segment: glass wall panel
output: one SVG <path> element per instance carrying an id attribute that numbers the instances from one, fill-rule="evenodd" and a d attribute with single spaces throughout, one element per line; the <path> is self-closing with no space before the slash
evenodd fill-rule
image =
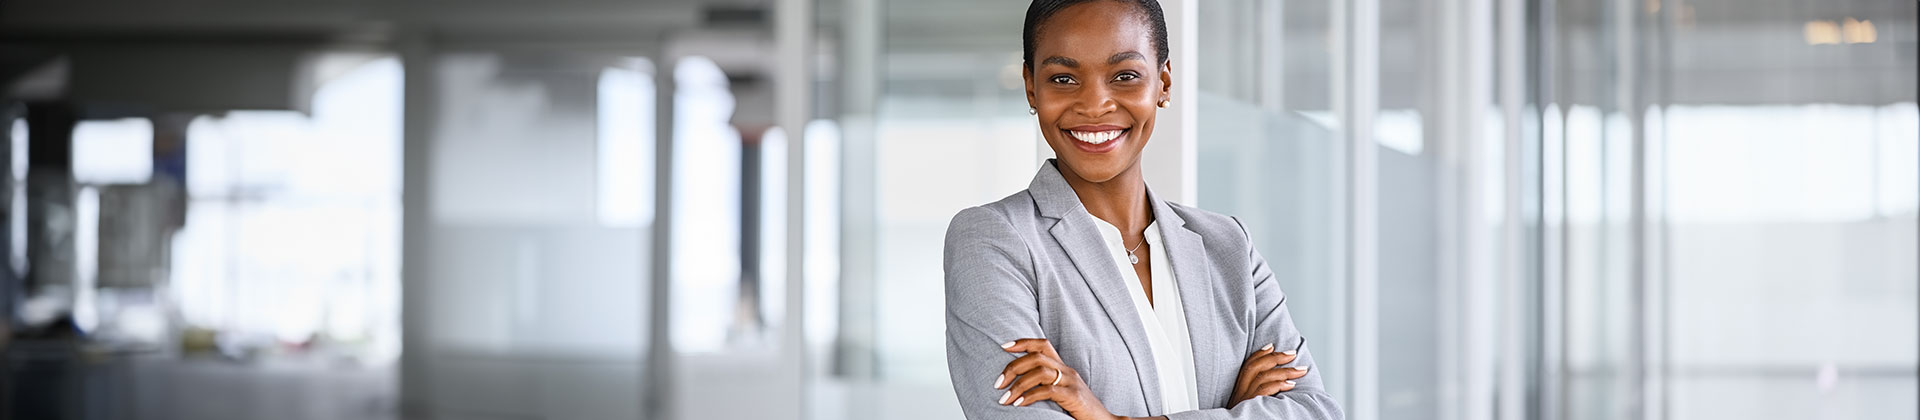
<path id="1" fill-rule="evenodd" d="M 409 339 L 403 359 L 403 392 L 426 391 L 407 398 L 440 415 L 470 413 L 523 418 L 640 418 L 643 366 L 647 354 L 649 299 L 647 284 L 654 203 L 652 156 L 655 121 L 650 99 L 660 92 L 652 73 L 671 70 L 620 56 L 590 53 L 467 50 L 436 52 L 420 59 L 432 96 L 417 99 L 433 110 L 425 156 L 407 156 L 408 162 L 428 168 L 427 181 L 409 195 L 407 203 L 429 209 L 420 221 L 408 220 L 409 243 L 408 268 L 423 274 L 405 279 Z M 706 336 L 675 337 L 675 344 L 693 348 Z M 701 323 L 701 312 L 690 310 L 677 318 Z M 724 334 L 724 328 L 696 332 Z"/>
<path id="2" fill-rule="evenodd" d="M 1286 293 L 1294 321 L 1305 335 L 1315 339 L 1314 358 L 1320 366 L 1345 366 L 1344 339 L 1340 271 L 1346 183 L 1342 175 L 1345 150 L 1336 104 L 1335 13 L 1341 0 L 1235 0 L 1202 2 L 1199 7 L 1198 202 L 1202 208 L 1240 217 Z M 1321 371 L 1337 398 L 1348 377 L 1339 368 Z"/>
<path id="3" fill-rule="evenodd" d="M 1562 392 L 1567 418 L 1913 418 L 1917 348 L 1916 189 L 1920 116 L 1915 107 L 1914 4 L 1866 2 L 1750 2 L 1702 0 L 1681 2 L 1566 1 L 1557 4 L 1551 67 L 1553 97 L 1564 137 L 1566 387 Z"/>
<path id="4" fill-rule="evenodd" d="M 836 31 L 845 43 L 831 62 L 841 80 L 821 83 L 839 88 L 822 95 L 823 106 L 836 107 L 844 160 L 844 220 L 838 319 L 831 363 L 825 369 L 837 379 L 814 394 L 812 411 L 822 418 L 962 418 L 947 372 L 944 329 L 942 250 L 948 221 L 962 209 L 996 200 L 1026 188 L 1038 165 L 1043 147 L 1027 107 L 1020 73 L 1021 27 L 1028 2 L 1015 0 L 961 2 L 844 0 L 822 3 L 821 13 L 826 31 Z"/>
<path id="5" fill-rule="evenodd" d="M 1447 322 L 1458 306 L 1445 304 L 1456 288 L 1449 288 L 1442 277 L 1445 269 L 1459 265 L 1443 263 L 1448 240 L 1441 236 L 1450 212 L 1440 211 L 1446 189 L 1443 173 L 1459 165 L 1446 162 L 1439 127 L 1432 123 L 1443 116 L 1437 112 L 1442 76 L 1434 70 L 1442 65 L 1445 35 L 1440 20 L 1442 4 L 1423 0 L 1380 0 L 1379 50 L 1361 53 L 1378 55 L 1379 94 L 1373 129 L 1377 145 L 1378 234 L 1377 297 L 1379 304 L 1378 377 L 1363 379 L 1376 381 L 1381 419 L 1431 419 L 1443 409 L 1444 389 L 1458 381 L 1441 381 L 1444 372 L 1458 372 L 1449 368 L 1443 345 L 1457 343 L 1459 328 Z"/>
<path id="6" fill-rule="evenodd" d="M 1634 2 L 1607 0 L 1574 0 L 1555 3 L 1551 20 L 1543 23 L 1552 37 L 1543 41 L 1542 71 L 1551 81 L 1546 89 L 1548 120 L 1560 120 L 1559 131 L 1542 137 L 1556 140 L 1563 162 L 1558 168 L 1560 195 L 1546 199 L 1557 200 L 1561 265 L 1550 281 L 1557 282 L 1563 301 L 1556 310 L 1560 322 L 1547 328 L 1558 329 L 1560 391 L 1552 397 L 1560 401 L 1559 411 L 1568 419 L 1608 419 L 1639 418 L 1643 405 L 1641 362 L 1646 361 L 1643 284 L 1635 266 L 1644 260 L 1634 234 L 1636 131 L 1639 121 L 1634 110 L 1647 75 L 1637 67 L 1645 59 L 1637 45 L 1653 42 L 1652 19 Z"/>
<path id="7" fill-rule="evenodd" d="M 1664 162 L 1655 162 L 1665 189 L 1665 337 L 1664 414 L 1670 418 L 1814 418 L 1903 419 L 1916 417 L 1916 368 L 1920 338 L 1920 281 L 1916 281 L 1916 179 L 1920 179 L 1920 115 L 1915 106 L 1915 3 L 1849 1 L 1762 5 L 1728 0 L 1680 2 L 1672 16 L 1670 107 L 1663 112 Z"/>

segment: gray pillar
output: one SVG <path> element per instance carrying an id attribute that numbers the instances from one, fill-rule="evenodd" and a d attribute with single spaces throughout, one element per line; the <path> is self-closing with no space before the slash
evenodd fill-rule
<path id="1" fill-rule="evenodd" d="M 645 400 L 643 409 L 649 419 L 668 419 L 673 413 L 674 357 L 671 332 L 672 263 L 671 258 L 673 211 L 672 201 L 673 181 L 676 83 L 674 77 L 675 58 L 666 55 L 666 37 L 662 36 L 659 51 L 654 60 L 655 108 L 655 176 L 654 219 L 651 226 L 650 266 L 649 311 L 643 389 Z"/>
<path id="2" fill-rule="evenodd" d="M 433 141 L 438 109 L 436 54 L 425 34 L 414 33 L 406 36 L 399 44 L 404 74 L 401 284 L 401 338 L 400 383 L 401 417 L 409 419 L 432 418 L 434 413 L 431 383 L 433 352 L 430 339 L 431 313 L 431 204 Z"/>
<path id="3" fill-rule="evenodd" d="M 844 4 L 842 55 L 843 70 L 841 166 L 841 275 L 839 291 L 838 332 L 830 358 L 832 374 L 852 379 L 870 379 L 877 376 L 876 333 L 877 224 L 875 110 L 882 84 L 879 60 L 884 36 L 883 7 L 878 0 L 846 0 Z"/>
<path id="4" fill-rule="evenodd" d="M 788 71 L 775 72 L 775 121 L 786 133 L 788 140 L 787 152 L 786 257 L 785 296 L 768 298 L 786 300 L 784 321 L 781 325 L 781 347 L 780 379 L 785 385 L 780 388 L 788 391 L 772 402 L 791 408 L 793 413 L 806 413 L 807 350 L 804 339 L 805 317 L 805 274 L 806 148 L 805 127 L 811 115 L 812 106 L 814 25 L 814 2 L 810 0 L 778 0 L 775 6 L 775 28 L 778 65 Z"/>

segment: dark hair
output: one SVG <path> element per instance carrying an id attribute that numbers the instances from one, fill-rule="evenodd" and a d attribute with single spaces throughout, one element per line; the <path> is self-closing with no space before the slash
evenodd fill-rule
<path id="1" fill-rule="evenodd" d="M 1046 21 L 1063 9 L 1073 5 L 1101 0 L 1034 0 L 1027 11 L 1023 28 L 1023 65 L 1031 69 L 1033 63 L 1036 38 Z M 1150 26 L 1152 43 L 1159 63 L 1165 63 L 1169 58 L 1168 33 L 1163 11 L 1158 0 L 1114 0 L 1133 5 L 1141 22 Z"/>

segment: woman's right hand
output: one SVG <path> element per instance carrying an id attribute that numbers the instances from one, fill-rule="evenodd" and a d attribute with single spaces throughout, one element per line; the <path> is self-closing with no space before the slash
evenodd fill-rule
<path id="1" fill-rule="evenodd" d="M 1111 414 L 1093 393 L 1076 370 L 1065 363 L 1047 339 L 1028 338 L 1002 344 L 1003 351 L 1026 354 L 1008 364 L 996 381 L 995 387 L 1008 389 L 998 402 L 1003 405 L 1028 406 L 1043 401 L 1052 401 L 1077 420 L 1121 420 L 1126 419 Z"/>
<path id="2" fill-rule="evenodd" d="M 1243 363 L 1236 380 L 1230 407 L 1236 405 L 1240 402 L 1265 395 L 1272 395 L 1294 389 L 1296 379 L 1306 376 L 1309 366 L 1279 367 L 1293 362 L 1297 356 L 1298 349 L 1276 352 L 1272 343 L 1248 356 Z"/>

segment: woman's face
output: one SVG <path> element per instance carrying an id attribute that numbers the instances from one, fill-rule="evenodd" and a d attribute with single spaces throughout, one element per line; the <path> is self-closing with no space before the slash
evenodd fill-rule
<path id="1" fill-rule="evenodd" d="M 1149 29 L 1132 5 L 1111 1 L 1094 1 L 1067 7 L 1044 22 L 1035 38 L 1033 63 L 1024 74 L 1029 102 L 1036 110 L 1041 133 L 1058 158 L 1071 172 L 1087 182 L 1105 182 L 1137 166 L 1139 157 L 1153 130 L 1157 104 L 1170 96 L 1170 65 L 1158 65 Z"/>

